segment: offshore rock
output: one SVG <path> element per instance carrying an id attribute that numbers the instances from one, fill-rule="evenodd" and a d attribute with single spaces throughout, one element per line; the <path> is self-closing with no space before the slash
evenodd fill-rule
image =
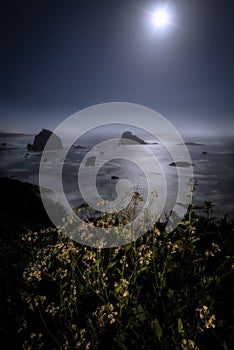
<path id="1" fill-rule="evenodd" d="M 48 150 L 55 150 L 63 148 L 62 142 L 60 138 L 55 134 L 49 130 L 45 129 L 42 129 L 42 130 L 40 133 L 35 136 L 33 145 L 29 144 L 27 146 L 28 150 L 31 151 L 43 151 L 50 137 L 51 137 L 49 145 L 47 147 Z"/>
<path id="2" fill-rule="evenodd" d="M 136 143 L 143 144 L 148 144 L 145 141 L 133 134 L 129 131 L 125 131 L 122 135 L 119 144 L 127 145 L 131 144 L 130 145 L 134 143 L 131 141 L 135 141 Z"/>

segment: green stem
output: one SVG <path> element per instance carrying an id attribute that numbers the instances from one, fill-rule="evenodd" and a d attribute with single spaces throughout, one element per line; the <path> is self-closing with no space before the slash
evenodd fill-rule
<path id="1" fill-rule="evenodd" d="M 62 349 L 62 347 L 60 343 L 53 335 L 50 331 L 43 316 L 41 312 L 40 307 L 38 307 L 40 317 L 44 326 L 46 330 L 49 335 L 53 340 L 59 347 L 59 349 L 63 350 Z"/>

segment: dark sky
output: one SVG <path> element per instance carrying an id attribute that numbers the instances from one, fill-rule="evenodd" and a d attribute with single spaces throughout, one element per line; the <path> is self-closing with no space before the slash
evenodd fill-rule
<path id="1" fill-rule="evenodd" d="M 234 127 L 234 0 L 187 0 L 161 1 L 168 6 L 173 23 L 163 30 L 155 31 L 152 26 L 150 14 L 160 1 L 122 0 L 76 1 L 49 0 L 11 1 L 1 1 L 0 16 L 0 131 L 14 131 L 37 132 L 43 127 L 54 129 L 57 125 L 70 115 L 85 107 L 99 103 L 121 101 L 138 103 L 152 108 L 163 114 L 181 131 L 208 133 L 233 133 Z"/>

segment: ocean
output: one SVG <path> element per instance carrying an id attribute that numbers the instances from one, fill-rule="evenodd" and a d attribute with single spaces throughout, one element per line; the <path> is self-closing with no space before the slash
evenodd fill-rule
<path id="1" fill-rule="evenodd" d="M 234 174 L 234 140 L 229 138 L 193 137 L 185 138 L 187 148 L 189 152 L 193 166 L 193 177 L 197 180 L 194 196 L 194 202 L 200 206 L 205 200 L 213 203 L 213 215 L 220 217 L 226 214 L 234 219 L 234 188 L 233 184 Z M 0 175 L 39 185 L 39 169 L 41 158 L 41 152 L 28 152 L 27 143 L 33 143 L 34 137 L 30 135 L 8 136 L 0 136 Z M 126 179 L 132 183 L 132 188 L 143 197 L 147 196 L 148 181 L 144 174 L 144 170 L 139 167 L 143 153 L 133 144 L 134 152 L 132 161 L 121 159 L 111 159 L 111 154 L 108 161 L 100 167 L 100 162 L 96 176 L 96 186 L 98 194 L 105 200 L 114 200 L 117 195 L 117 188 L 119 180 Z M 150 170 L 149 175 L 155 183 L 154 191 L 164 195 L 166 200 L 163 213 L 170 211 L 175 203 L 178 189 L 177 167 L 170 165 L 174 160 L 161 144 L 142 145 L 155 155 L 161 169 L 151 169 L 150 165 L 145 158 L 144 162 Z M 72 208 L 85 203 L 78 184 L 78 171 L 81 163 L 93 146 L 88 145 L 78 148 L 71 147 L 64 162 L 62 173 L 62 181 L 65 195 Z M 43 183 L 49 187 L 53 176 L 54 168 L 61 166 L 61 158 L 59 152 L 53 151 L 53 160 L 45 158 L 44 160 L 48 178 Z M 88 197 L 92 196 L 92 190 L 89 186 L 89 177 L 87 177 L 87 193 L 91 192 Z M 105 160 L 105 149 L 101 148 L 99 156 Z M 59 200 L 55 190 L 51 195 L 52 199 Z M 92 172 L 92 164 L 86 168 L 89 173 Z M 190 179 L 185 177 L 187 184 Z"/>

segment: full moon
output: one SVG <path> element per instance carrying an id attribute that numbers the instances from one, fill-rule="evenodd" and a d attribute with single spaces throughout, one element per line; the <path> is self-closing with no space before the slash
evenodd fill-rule
<path id="1" fill-rule="evenodd" d="M 152 14 L 152 21 L 155 27 L 158 28 L 162 28 L 166 26 L 169 22 L 169 14 L 166 9 L 158 9 L 157 11 Z"/>

